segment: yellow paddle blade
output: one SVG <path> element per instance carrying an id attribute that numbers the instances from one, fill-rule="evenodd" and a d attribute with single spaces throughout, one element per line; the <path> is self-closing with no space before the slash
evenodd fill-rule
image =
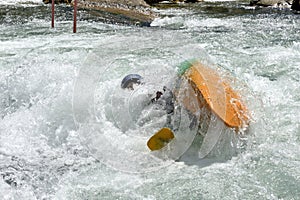
<path id="1" fill-rule="evenodd" d="M 184 69 L 182 74 L 195 85 L 197 90 L 200 91 L 203 97 L 212 111 L 222 119 L 227 126 L 237 128 L 243 127 L 249 123 L 249 118 L 248 111 L 241 98 L 239 94 L 231 88 L 231 86 L 224 80 L 220 76 L 216 71 L 208 67 L 197 61 L 192 61 L 189 66 L 185 63 Z"/>
<path id="2" fill-rule="evenodd" d="M 165 127 L 161 129 L 150 138 L 147 143 L 148 148 L 152 151 L 159 150 L 168 144 L 174 137 L 174 135 L 171 129 Z"/>

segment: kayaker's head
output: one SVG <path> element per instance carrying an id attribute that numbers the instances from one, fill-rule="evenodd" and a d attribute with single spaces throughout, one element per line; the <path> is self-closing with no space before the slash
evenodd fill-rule
<path id="1" fill-rule="evenodd" d="M 137 74 L 130 74 L 126 76 L 125 76 L 122 81 L 121 84 L 121 88 L 125 89 L 125 88 L 133 90 L 133 88 L 134 90 L 133 85 L 136 84 L 138 85 L 142 83 L 142 76 L 141 76 Z"/>

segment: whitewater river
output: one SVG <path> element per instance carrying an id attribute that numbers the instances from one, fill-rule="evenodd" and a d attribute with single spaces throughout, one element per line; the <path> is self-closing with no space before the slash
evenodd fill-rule
<path id="1" fill-rule="evenodd" d="M 196 5 L 184 5 L 157 10 L 162 16 L 154 21 L 149 28 L 126 25 L 107 24 L 80 10 L 77 34 L 72 34 L 72 8 L 63 6 L 57 8 L 55 28 L 50 29 L 50 7 L 37 2 L 1 0 L 0 6 L 0 195 L 2 199 L 150 199 L 223 199 L 300 199 L 300 15 L 287 10 L 265 8 L 257 9 L 249 7 L 247 2 L 207 2 Z M 202 160 L 177 160 L 181 153 L 166 158 L 149 152 L 144 144 L 161 124 L 158 120 L 150 120 L 138 126 L 134 124 L 141 115 L 137 113 L 139 96 L 145 94 L 144 88 L 155 91 L 174 79 L 179 62 L 195 57 L 206 59 L 218 65 L 232 77 L 234 86 L 240 90 L 251 112 L 251 121 L 243 147 L 236 146 L 234 152 L 229 148 L 215 150 L 217 156 Z M 120 90 L 121 79 L 128 73 L 140 73 L 149 84 L 140 88 L 137 93 Z M 231 131 L 228 137 L 234 137 Z"/>

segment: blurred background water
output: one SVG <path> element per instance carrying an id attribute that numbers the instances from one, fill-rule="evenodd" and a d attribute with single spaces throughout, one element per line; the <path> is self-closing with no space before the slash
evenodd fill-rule
<path id="1" fill-rule="evenodd" d="M 254 8 L 248 6 L 248 2 L 240 1 L 210 2 L 172 6 L 157 9 L 161 16 L 153 21 L 150 27 L 139 27 L 105 22 L 85 11 L 79 10 L 78 33 L 72 34 L 72 8 L 68 6 L 57 6 L 55 29 L 50 28 L 50 6 L 44 5 L 38 1 L 4 1 L 0 2 L 0 159 L 0 196 L 4 199 L 300 199 L 300 129 L 299 124 L 300 114 L 300 16 L 286 9 Z M 131 51 L 133 48 L 143 50 L 143 56 L 148 55 L 152 60 L 149 66 L 162 66 L 170 71 L 175 70 L 175 61 L 169 61 L 169 53 L 188 45 L 195 45 L 204 49 L 213 61 L 225 69 L 247 86 L 246 98 L 253 108 L 252 112 L 254 119 L 251 124 L 246 149 L 232 158 L 222 162 L 214 162 L 204 167 L 178 162 L 170 162 L 158 170 L 145 173 L 133 173 L 119 170 L 106 165 L 94 157 L 80 139 L 80 134 L 73 118 L 72 102 L 74 86 L 81 68 L 92 62 L 97 64 L 99 58 L 99 68 L 107 69 L 102 60 L 112 60 L 108 63 L 116 67 L 109 68 L 109 72 L 123 75 L 143 65 L 146 74 L 157 73 L 157 68 L 147 67 L 147 62 Z M 120 130 L 106 121 L 102 123 L 101 130 L 113 135 Z M 111 84 L 119 87 L 119 79 L 112 79 Z M 178 61 L 185 56 L 176 54 Z M 127 68 L 119 71 L 124 63 Z M 193 55 L 193 49 L 185 53 Z M 100 90 L 103 94 L 109 91 Z M 104 101 L 104 105 L 112 104 Z"/>

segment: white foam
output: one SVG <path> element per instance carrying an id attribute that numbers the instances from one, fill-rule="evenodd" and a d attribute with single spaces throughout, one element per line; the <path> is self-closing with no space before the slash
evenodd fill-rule
<path id="1" fill-rule="evenodd" d="M 71 23 L 58 23 L 57 29 L 50 29 L 48 21 L 36 21 L 23 24 L 1 25 L 0 61 L 1 114 L 5 114 L 0 120 L 0 161 L 1 175 L 12 170 L 15 174 L 16 182 L 21 184 L 16 189 L 0 179 L 0 196 L 7 199 L 50 199 L 53 195 L 56 199 L 118 199 L 172 199 L 176 193 L 177 199 L 185 199 L 193 197 L 203 199 L 254 199 L 258 198 L 271 199 L 282 196 L 292 200 L 294 194 L 299 194 L 299 180 L 297 176 L 300 171 L 298 158 L 299 152 L 299 74 L 299 42 L 286 42 L 285 34 L 291 40 L 298 37 L 290 24 L 294 15 L 286 15 L 274 18 L 267 16 L 263 20 L 253 19 L 248 15 L 219 19 L 211 18 L 205 19 L 197 16 L 186 20 L 185 17 L 159 19 L 152 24 L 158 26 L 178 25 L 181 30 L 173 30 L 153 28 L 124 28 L 117 26 L 103 26 L 99 23 L 88 23 L 81 21 L 78 25 L 78 34 L 71 34 Z M 100 60 L 118 58 L 118 62 L 112 61 L 105 66 L 109 71 L 105 75 L 112 74 L 117 77 L 144 67 L 144 74 L 149 76 L 153 66 L 160 68 L 173 67 L 193 53 L 191 48 L 186 48 L 186 54 L 177 54 L 170 60 L 168 56 L 181 47 L 188 44 L 205 47 L 217 61 L 231 66 L 233 71 L 238 67 L 237 79 L 245 79 L 251 89 L 261 94 L 266 111 L 263 116 L 269 121 L 266 125 L 252 124 L 250 133 L 256 133 L 255 141 L 247 148 L 246 152 L 222 164 L 211 164 L 205 168 L 175 162 L 153 173 L 140 175 L 134 175 L 111 169 L 96 161 L 80 142 L 78 129 L 74 126 L 72 108 L 72 94 L 79 68 L 83 66 L 84 60 L 89 51 L 96 51 L 96 67 L 103 67 Z M 127 149 L 125 145 L 134 146 L 131 152 L 120 154 L 109 162 L 116 162 L 124 168 L 123 160 L 139 162 L 134 157 L 134 151 L 143 151 L 146 143 L 133 139 L 122 142 L 130 136 L 123 134 L 107 118 L 100 130 L 105 133 L 94 142 L 104 148 L 116 144 L 121 149 Z M 228 34 L 218 33 L 211 29 L 218 26 L 233 27 L 235 31 Z M 112 86 L 119 86 L 120 79 L 105 76 L 106 81 L 113 81 Z M 268 76 L 276 68 L 280 73 L 271 81 Z M 105 159 L 110 159 L 109 155 L 114 149 L 102 153 Z M 109 145 L 100 141 L 101 137 L 114 143 Z M 277 30 L 276 24 L 285 24 L 284 29 Z M 154 74 L 156 81 L 163 78 L 160 73 Z M 28 1 L 2 1 L 16 4 Z M 209 32 L 201 31 L 201 27 L 209 27 Z M 103 107 L 99 106 L 99 114 L 103 113 Z M 136 135 L 137 131 L 131 130 L 130 135 Z M 15 102 L 16 107 L 5 105 Z M 258 96 L 252 103 L 261 101 Z M 102 102 L 106 107 L 112 102 Z M 99 96 L 108 91 L 100 90 Z M 145 50 L 137 53 L 137 48 Z M 118 70 L 112 70 L 118 65 Z M 131 167 L 137 166 L 132 162 Z M 179 190 L 187 192 L 178 193 Z"/>
<path id="2" fill-rule="evenodd" d="M 29 4 L 41 4 L 42 2 L 42 0 L 0 0 L 0 4 L 5 5 L 10 5 L 23 4 L 23 5 L 27 4 L 29 6 L 33 6 Z"/>

